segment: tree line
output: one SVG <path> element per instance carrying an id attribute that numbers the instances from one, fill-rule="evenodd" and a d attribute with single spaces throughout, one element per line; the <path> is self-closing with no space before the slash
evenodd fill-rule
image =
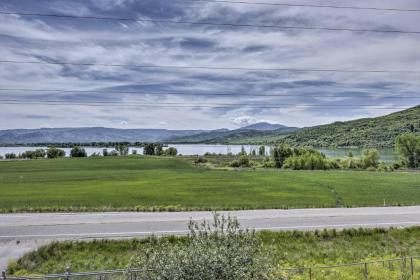
<path id="1" fill-rule="evenodd" d="M 364 149 L 361 157 L 354 157 L 351 151 L 345 159 L 328 159 L 323 153 L 313 149 L 307 148 L 293 148 L 286 144 L 281 144 L 272 148 L 269 157 L 265 157 L 266 150 L 264 146 L 259 147 L 258 151 L 258 155 L 266 158 L 260 163 L 260 167 L 273 168 L 280 168 L 298 170 L 317 170 L 340 169 L 359 169 L 376 170 L 391 171 L 400 167 L 413 168 L 420 168 L 420 136 L 413 133 L 408 133 L 400 135 L 396 139 L 395 146 L 396 150 L 400 156 L 400 160 L 392 164 L 387 164 L 379 161 L 379 151 L 376 149 Z M 238 154 L 239 158 L 234 160 L 230 164 L 231 167 L 253 167 L 259 164 L 251 161 L 251 156 L 256 156 L 257 150 L 252 150 L 248 155 L 242 147 L 242 151 Z"/>
<path id="2" fill-rule="evenodd" d="M 11 153 L 6 153 L 4 157 L 8 159 L 35 159 L 46 158 L 50 159 L 64 157 L 66 156 L 66 152 L 64 150 L 54 146 L 51 146 L 46 149 L 29 150 L 19 154 Z M 169 147 L 165 149 L 163 145 L 159 143 L 145 143 L 143 147 L 143 155 L 168 156 L 176 156 L 178 153 L 177 149 L 173 147 Z M 94 153 L 90 155 L 91 157 L 108 156 L 125 156 L 129 155 L 129 144 L 120 142 L 115 145 L 114 150 L 108 151 L 107 147 L 103 149 L 102 153 Z M 70 151 L 70 157 L 87 157 L 88 155 L 84 147 L 78 146 L 73 146 Z M 137 150 L 133 149 L 130 153 L 134 155 L 137 154 Z M 4 158 L 0 155 L 0 159 Z"/>

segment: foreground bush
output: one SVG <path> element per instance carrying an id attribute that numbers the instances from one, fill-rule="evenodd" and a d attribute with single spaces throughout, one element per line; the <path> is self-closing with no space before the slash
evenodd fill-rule
<path id="1" fill-rule="evenodd" d="M 233 167 L 251 167 L 251 163 L 248 156 L 246 155 L 241 155 L 238 160 L 235 160 L 230 163 L 230 166 Z"/>
<path id="2" fill-rule="evenodd" d="M 332 161 L 328 160 L 324 154 L 320 152 L 313 150 L 305 150 L 303 151 L 295 152 L 293 156 L 288 157 L 284 163 L 284 168 L 287 168 L 297 170 L 323 170 L 335 168 L 340 168 Z"/>
<path id="3" fill-rule="evenodd" d="M 215 214 L 213 223 L 205 222 L 199 223 L 190 221 L 189 228 L 189 233 L 186 244 L 174 244 L 165 239 L 158 239 L 150 246 L 143 250 L 132 260 L 130 267 L 141 267 L 145 269 L 140 278 L 147 279 L 193 280 L 197 279 L 206 280 L 222 280 L 229 279 L 233 280 L 260 279 L 270 279 L 271 268 L 268 261 L 263 256 L 261 239 L 252 231 L 240 229 L 239 224 L 236 218 L 226 218 Z"/>

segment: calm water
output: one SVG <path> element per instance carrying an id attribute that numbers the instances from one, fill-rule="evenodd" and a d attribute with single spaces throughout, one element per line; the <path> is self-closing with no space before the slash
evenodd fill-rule
<path id="1" fill-rule="evenodd" d="M 224 154 L 231 153 L 235 154 L 240 152 L 242 147 L 249 153 L 253 150 L 258 151 L 258 145 L 233 145 L 203 144 L 177 144 L 169 146 L 177 148 L 179 154 L 186 155 L 202 155 L 207 152 L 219 154 Z M 346 157 L 349 151 L 351 151 L 355 157 L 360 156 L 362 152 L 362 149 L 350 149 L 346 148 L 334 149 L 322 148 L 318 150 L 324 153 L 327 157 L 340 158 Z M 18 154 L 28 150 L 34 150 L 40 148 L 46 148 L 44 147 L 0 147 L 0 155 L 4 156 L 7 153 L 13 153 Z M 399 158 L 393 149 L 379 149 L 381 161 L 391 162 Z M 103 148 L 91 147 L 84 147 L 89 156 L 94 153 L 102 153 Z M 142 148 L 130 147 L 129 152 L 131 154 L 133 150 L 137 150 L 137 153 L 142 154 L 143 150 Z M 64 148 L 67 157 L 70 153 L 71 148 Z M 270 150 L 270 146 L 266 146 L 267 154 Z M 114 148 L 106 148 L 110 151 Z"/>

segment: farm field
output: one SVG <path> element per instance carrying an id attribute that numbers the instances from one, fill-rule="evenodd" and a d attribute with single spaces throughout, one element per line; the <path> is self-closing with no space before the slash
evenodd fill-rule
<path id="1" fill-rule="evenodd" d="M 116 210 L 144 210 L 148 211 L 201 210 L 284 208 L 374 206 L 391 205 L 411 205 L 420 204 L 420 172 L 409 173 L 395 172 L 388 173 L 361 171 L 295 171 L 273 170 L 217 170 L 194 166 L 191 162 L 183 158 L 131 156 L 125 157 L 77 158 L 48 160 L 16 161 L 0 161 L 0 207 L 2 212 L 37 211 L 93 211 Z"/>
<path id="2" fill-rule="evenodd" d="M 414 227 L 405 229 L 353 229 L 341 231 L 291 232 L 262 232 L 258 233 L 263 243 L 263 249 L 268 252 L 269 260 L 278 266 L 280 272 L 280 268 L 301 267 L 312 267 L 328 265 L 344 264 L 374 260 L 393 259 L 403 256 L 414 256 L 420 254 L 420 227 Z M 92 271 L 122 268 L 126 268 L 132 257 L 143 252 L 147 246 L 153 246 L 153 239 L 145 239 L 115 240 L 107 240 L 88 242 L 56 242 L 29 253 L 18 260 L 9 262 L 9 274 L 36 274 L 61 273 L 69 266 L 75 271 Z M 329 270 L 323 269 L 313 270 L 314 279 L 362 279 L 361 267 L 340 267 Z M 385 275 L 392 279 L 401 279 L 402 262 L 397 260 L 388 265 L 379 265 L 369 264 L 370 279 L 382 279 Z M 308 279 L 306 274 L 301 272 L 294 274 L 282 274 L 285 278 L 278 279 Z M 415 279 L 420 276 L 420 259 L 414 259 Z M 185 243 L 185 237 L 164 237 L 172 243 Z M 409 274 L 408 263 L 404 271 Z"/>

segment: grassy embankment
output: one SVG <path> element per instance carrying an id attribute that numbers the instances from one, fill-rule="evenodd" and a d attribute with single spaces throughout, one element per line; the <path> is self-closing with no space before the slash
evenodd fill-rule
<path id="1" fill-rule="evenodd" d="M 278 208 L 327 207 L 382 206 L 385 199 L 386 205 L 411 205 L 420 204 L 420 172 L 408 173 L 395 172 L 389 173 L 358 171 L 295 171 L 273 170 L 214 170 L 202 167 L 196 167 L 189 161 L 181 158 L 149 157 L 139 156 L 135 157 L 116 157 L 20 161 L 0 161 L 0 207 L 2 212 L 21 211 L 89 211 L 112 210 L 202 210 Z"/>
<path id="2" fill-rule="evenodd" d="M 408 228 L 410 229 L 372 230 L 347 230 L 339 232 L 333 231 L 307 232 L 263 232 L 259 233 L 270 260 L 280 268 L 291 267 L 304 267 L 348 263 L 416 255 L 420 255 L 420 227 Z M 42 247 L 38 250 L 27 254 L 16 262 L 9 262 L 9 273 L 30 274 L 62 273 L 69 265 L 73 271 L 86 271 L 123 268 L 127 266 L 131 257 L 137 253 L 141 253 L 146 246 L 150 245 L 151 239 L 133 240 L 82 242 L 69 242 L 55 243 Z M 330 270 L 313 270 L 314 276 L 319 276 L 312 279 L 362 279 L 362 267 L 340 268 Z M 372 279 L 380 279 L 386 275 L 393 276 L 386 279 L 400 279 L 401 262 L 393 262 L 390 271 L 388 265 L 370 265 L 370 273 L 379 275 L 379 278 L 369 278 Z M 174 242 L 185 242 L 185 237 L 165 237 Z M 420 279 L 420 258 L 415 263 L 415 269 L 418 274 L 416 279 Z M 285 278 L 288 279 L 308 279 L 306 273 L 304 278 Z M 409 272 L 408 264 L 404 269 Z M 350 275 L 356 278 L 349 278 L 345 275 Z"/>

